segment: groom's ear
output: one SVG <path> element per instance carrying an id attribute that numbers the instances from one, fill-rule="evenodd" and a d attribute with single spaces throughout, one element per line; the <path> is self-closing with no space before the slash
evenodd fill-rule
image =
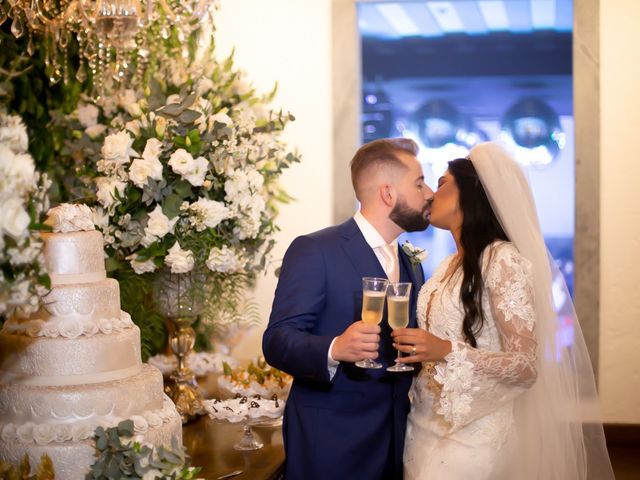
<path id="1" fill-rule="evenodd" d="M 391 208 L 395 205 L 397 195 L 395 189 L 392 185 L 388 184 L 384 184 L 380 186 L 380 197 L 384 204 Z"/>

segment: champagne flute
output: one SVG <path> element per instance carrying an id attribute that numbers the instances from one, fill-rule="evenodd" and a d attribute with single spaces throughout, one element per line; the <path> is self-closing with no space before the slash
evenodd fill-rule
<path id="1" fill-rule="evenodd" d="M 398 282 L 400 283 L 390 283 L 388 287 L 387 297 L 388 313 L 388 323 L 393 330 L 407 327 L 409 322 L 409 304 L 411 288 L 411 283 Z M 387 371 L 394 372 L 407 372 L 415 370 L 412 366 L 402 363 L 398 363 L 387 368 Z M 397 358 L 401 358 L 401 352 L 398 350 Z"/>
<path id="2" fill-rule="evenodd" d="M 387 287 L 389 283 L 387 279 L 371 277 L 365 277 L 362 279 L 363 285 L 363 289 L 362 320 L 368 324 L 380 324 L 382 319 L 384 307 L 384 300 L 386 295 Z M 369 359 L 365 359 L 355 363 L 355 365 L 362 368 L 377 369 L 382 368 L 384 365 Z"/>

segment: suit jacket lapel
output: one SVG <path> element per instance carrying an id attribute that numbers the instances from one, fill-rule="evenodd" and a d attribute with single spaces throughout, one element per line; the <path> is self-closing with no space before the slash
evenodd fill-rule
<path id="1" fill-rule="evenodd" d="M 362 277 L 369 277 L 373 276 L 383 278 L 387 277 L 373 250 L 367 243 L 354 220 L 351 219 L 341 225 L 342 236 L 345 240 L 343 243 L 343 248 L 347 256 L 357 272 Z"/>

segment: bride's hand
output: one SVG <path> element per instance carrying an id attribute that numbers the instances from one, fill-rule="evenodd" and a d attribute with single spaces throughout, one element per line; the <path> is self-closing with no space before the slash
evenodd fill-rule
<path id="1" fill-rule="evenodd" d="M 420 328 L 403 328 L 392 331 L 393 344 L 394 348 L 408 355 L 402 357 L 396 361 L 403 363 L 409 363 L 439 361 L 444 359 L 451 351 L 451 342 L 440 338 Z"/>

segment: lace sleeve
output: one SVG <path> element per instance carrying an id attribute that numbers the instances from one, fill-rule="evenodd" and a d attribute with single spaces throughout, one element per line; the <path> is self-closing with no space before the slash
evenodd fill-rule
<path id="1" fill-rule="evenodd" d="M 439 413 L 456 428 L 463 425 L 509 402 L 536 381 L 536 352 L 537 344 L 534 332 L 535 320 L 533 301 L 533 290 L 529 264 L 512 245 L 506 244 L 493 252 L 485 272 L 485 290 L 500 340 L 501 351 L 491 351 L 472 347 L 462 342 L 453 342 L 452 351 L 436 368 L 435 380 L 442 385 Z"/>

